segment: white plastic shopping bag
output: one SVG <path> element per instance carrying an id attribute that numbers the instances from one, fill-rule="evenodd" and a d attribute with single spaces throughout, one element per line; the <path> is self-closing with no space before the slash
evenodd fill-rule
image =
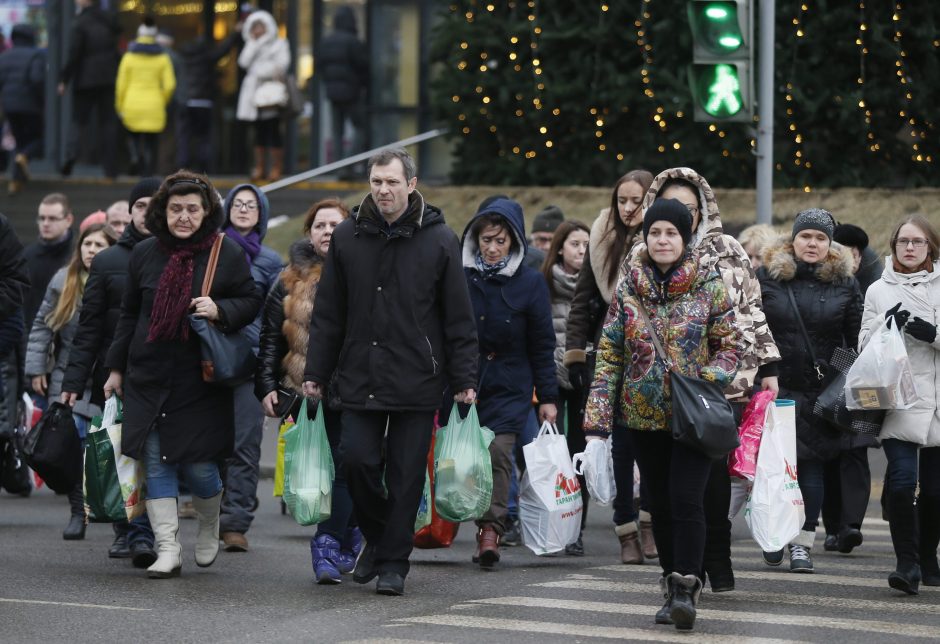
<path id="1" fill-rule="evenodd" d="M 846 407 L 852 410 L 907 409 L 914 405 L 917 398 L 910 361 L 903 336 L 895 323 L 890 327 L 885 323 L 880 328 L 874 331 L 869 341 L 847 373 L 845 387 Z"/>
<path id="2" fill-rule="evenodd" d="M 784 548 L 790 541 L 798 536 L 805 519 L 805 510 L 797 476 L 796 451 L 795 402 L 791 400 L 776 400 L 768 410 L 768 421 L 764 427 L 758 455 L 755 479 L 745 510 L 745 518 L 754 539 L 765 552 L 775 552 Z"/>
<path id="3" fill-rule="evenodd" d="M 601 506 L 605 506 L 612 502 L 616 495 L 616 485 L 614 477 L 614 470 L 610 440 L 590 440 L 587 444 L 584 452 L 575 454 L 572 458 L 572 465 L 576 474 L 584 477 L 586 486 L 591 499 Z"/>
<path id="4" fill-rule="evenodd" d="M 542 426 L 536 439 L 523 447 L 526 465 L 526 470 L 521 483 L 519 503 L 520 518 L 524 543 L 538 555 L 562 551 L 566 545 L 575 542 L 579 534 L 583 509 L 580 485 L 574 472 L 565 437 L 558 433 L 558 429 L 546 422 Z"/>

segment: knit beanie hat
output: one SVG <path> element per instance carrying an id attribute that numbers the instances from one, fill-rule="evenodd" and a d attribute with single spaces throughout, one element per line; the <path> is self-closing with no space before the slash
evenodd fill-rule
<path id="1" fill-rule="evenodd" d="M 840 224 L 834 227 L 833 240 L 845 246 L 852 247 L 862 251 L 868 247 L 869 243 L 869 238 L 863 229 L 858 226 L 851 224 Z"/>
<path id="2" fill-rule="evenodd" d="M 835 225 L 835 220 L 831 213 L 823 209 L 813 208 L 800 212 L 797 216 L 793 226 L 791 239 L 795 239 L 798 233 L 804 230 L 816 230 L 824 233 L 832 241 Z"/>
<path id="3" fill-rule="evenodd" d="M 162 182 L 159 178 L 153 177 L 147 177 L 139 181 L 131 190 L 129 200 L 129 208 L 133 208 L 134 203 L 139 199 L 143 197 L 152 197 L 160 187 Z"/>
<path id="4" fill-rule="evenodd" d="M 155 23 L 152 18 L 148 16 L 138 28 L 137 33 L 137 38 L 143 38 L 147 37 L 154 38 L 158 35 L 158 30 Z"/>
<path id="5" fill-rule="evenodd" d="M 564 220 L 564 215 L 560 208 L 554 205 L 548 205 L 536 215 L 533 221 L 531 232 L 533 233 L 544 232 L 553 233 Z"/>
<path id="6" fill-rule="evenodd" d="M 653 224 L 658 221 L 666 221 L 674 225 L 681 235 L 684 245 L 688 246 L 692 237 L 692 216 L 687 207 L 680 200 L 657 198 L 647 210 L 643 219 L 643 237 L 645 242 Z"/>

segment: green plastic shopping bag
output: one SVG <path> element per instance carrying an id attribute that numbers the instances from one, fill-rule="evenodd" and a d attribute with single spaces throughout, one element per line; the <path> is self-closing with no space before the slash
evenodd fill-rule
<path id="1" fill-rule="evenodd" d="M 141 463 L 121 453 L 122 404 L 116 395 L 106 401 L 103 414 L 94 418 L 86 439 L 83 485 L 86 516 L 90 522 L 112 522 L 130 520 L 144 514 L 144 496 L 142 491 L 144 476 Z"/>
<path id="2" fill-rule="evenodd" d="M 475 405 L 471 405 L 466 417 L 461 419 L 455 402 L 446 426 L 438 431 L 435 446 L 434 504 L 438 514 L 443 518 L 456 523 L 481 518 L 490 506 L 493 486 L 492 469 L 489 446 L 495 436 L 491 430 L 480 425 Z"/>
<path id="3" fill-rule="evenodd" d="M 430 525 L 432 518 L 431 513 L 432 501 L 429 475 L 426 470 L 424 489 L 416 517 L 414 528 L 416 533 L 426 526 Z"/>
<path id="4" fill-rule="evenodd" d="M 334 468 L 321 405 L 314 420 L 309 419 L 307 413 L 307 399 L 303 400 L 295 429 L 288 432 L 285 437 L 284 493 L 283 498 L 289 514 L 301 525 L 315 525 L 329 518 L 331 510 L 331 497 Z"/>

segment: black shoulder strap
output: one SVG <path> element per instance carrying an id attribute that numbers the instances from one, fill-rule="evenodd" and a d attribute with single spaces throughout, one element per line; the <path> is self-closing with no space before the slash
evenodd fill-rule
<path id="1" fill-rule="evenodd" d="M 790 283 L 786 283 L 786 287 L 789 299 L 792 306 L 802 335 L 815 369 L 820 380 L 825 376 L 821 371 L 813 346 L 806 329 L 800 312 Z"/>
<path id="2" fill-rule="evenodd" d="M 640 317 L 650 334 L 651 339 L 657 352 L 668 370 L 672 371 L 672 365 L 649 318 L 645 308 L 639 296 L 633 292 L 632 287 L 630 290 L 637 307 L 637 311 Z"/>

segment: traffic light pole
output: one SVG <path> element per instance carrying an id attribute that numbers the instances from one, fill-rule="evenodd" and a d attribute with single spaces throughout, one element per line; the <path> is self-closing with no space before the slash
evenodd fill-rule
<path id="1" fill-rule="evenodd" d="M 774 28 L 775 0 L 760 0 L 759 13 L 759 56 L 758 114 L 757 145 L 757 175 L 756 179 L 757 195 L 757 224 L 772 224 L 773 202 L 773 131 L 774 81 Z"/>

